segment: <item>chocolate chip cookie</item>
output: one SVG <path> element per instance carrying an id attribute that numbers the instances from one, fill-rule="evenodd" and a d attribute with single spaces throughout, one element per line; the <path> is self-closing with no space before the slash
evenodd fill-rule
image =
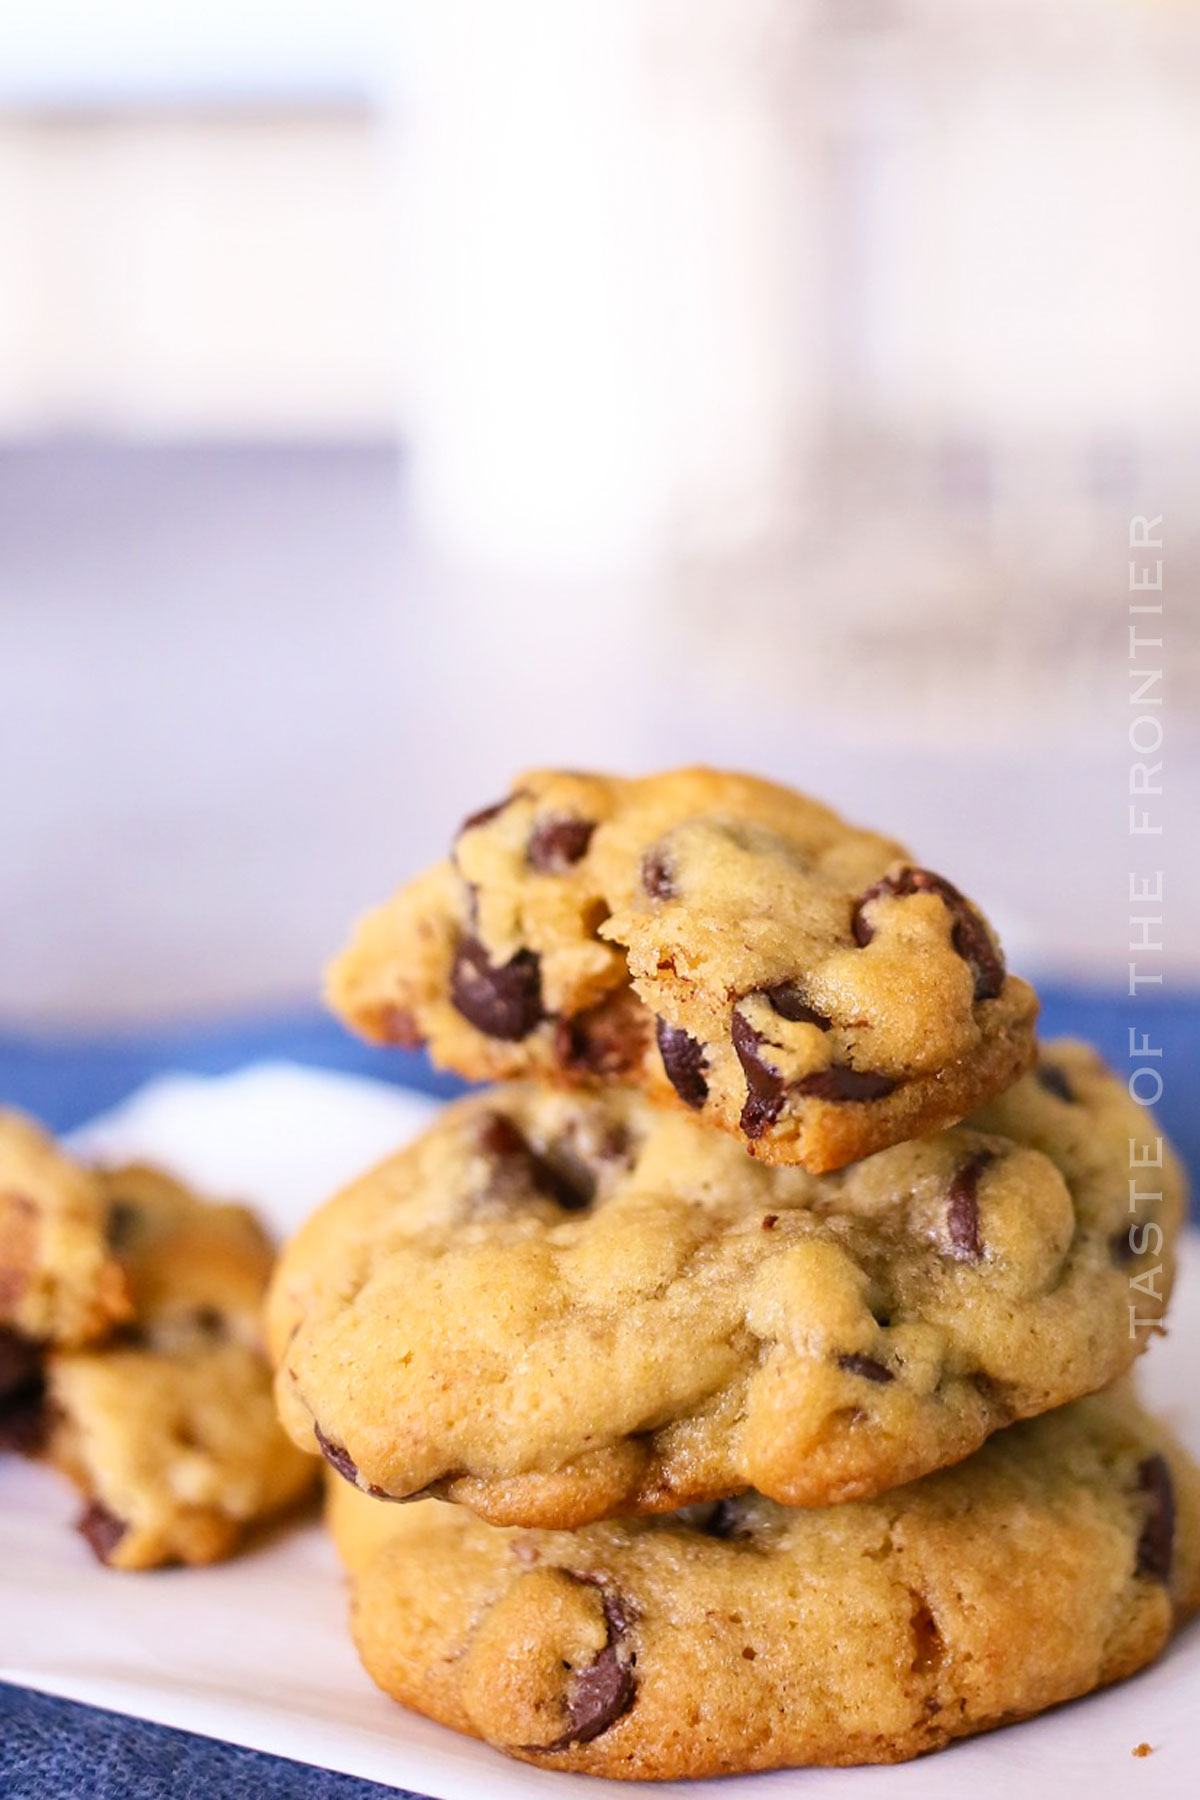
<path id="1" fill-rule="evenodd" d="M 33 1309 L 29 1283 L 22 1291 L 21 1327 L 0 1341 L 0 1445 L 47 1457 L 76 1483 L 86 1500 L 79 1527 L 98 1557 L 115 1568 L 141 1569 L 169 1562 L 204 1563 L 228 1555 L 251 1523 L 295 1501 L 312 1483 L 315 1465 L 283 1435 L 275 1416 L 259 1321 L 272 1250 L 252 1215 L 241 1207 L 206 1202 L 157 1171 L 136 1167 L 103 1172 L 76 1165 L 27 1124 L 6 1122 L 11 1173 L 18 1143 L 27 1159 L 14 1193 L 37 1201 L 31 1266 L 42 1312 Z M 63 1320 L 108 1326 L 108 1335 L 71 1349 Z M 120 1296 L 103 1321 L 100 1307 L 84 1305 L 86 1267 L 97 1272 L 90 1291 Z M 26 1329 L 43 1323 L 59 1333 L 38 1340 Z"/>
<path id="2" fill-rule="evenodd" d="M 384 1508 L 344 1483 L 331 1482 L 329 1521 L 351 1578 L 353 1634 L 369 1676 L 399 1702 L 532 1764 L 611 1777 L 671 1779 L 802 1765 L 896 1762 L 1040 1711 L 1132 1674 L 1158 1655 L 1183 1617 L 1200 1607 L 1200 1474 L 1168 1433 L 1122 1392 L 1083 1401 L 998 1435 L 966 1462 L 876 1499 L 810 1511 L 782 1508 L 754 1494 L 653 1519 L 610 1520 L 574 1534 L 496 1528 L 439 1501 Z"/>
<path id="3" fill-rule="evenodd" d="M 267 1313 L 281 1416 L 292 1437 L 370 1493 L 398 1499 L 425 1491 L 460 1501 L 496 1523 L 572 1527 L 606 1515 L 666 1510 L 754 1487 L 785 1505 L 816 1506 L 879 1492 L 970 1454 L 995 1429 L 1100 1388 L 1130 1365 L 1165 1308 L 1184 1203 L 1184 1180 L 1168 1149 L 1136 1214 L 1129 1213 L 1128 1140 L 1157 1141 L 1152 1122 L 1087 1047 L 1053 1044 L 1036 1073 L 961 1126 L 890 1149 L 827 1176 L 753 1162 L 733 1140 L 628 1088 L 576 1092 L 512 1083 L 452 1105 L 419 1140 L 319 1210 L 282 1254 Z"/>
<path id="4" fill-rule="evenodd" d="M 48 1347 L 74 1348 L 104 1336 L 132 1313 L 127 1278 L 108 1238 L 108 1208 L 100 1178 L 61 1153 L 52 1139 L 31 1120 L 10 1110 L 0 1112 L 0 1449 L 30 1449 L 37 1443 L 42 1425 L 43 1360 Z"/>
<path id="5" fill-rule="evenodd" d="M 449 861 L 434 868 L 365 920 L 329 975 L 330 1002 L 348 1024 L 374 1041 L 428 1045 L 436 1061 L 476 1080 L 540 1075 L 577 1084 L 618 1078 L 675 1101 L 730 1132 L 760 1159 L 824 1171 L 954 1122 L 1017 1078 L 1033 1061 L 1036 999 L 1028 985 L 1007 974 L 997 938 L 975 905 L 944 877 L 916 865 L 898 843 L 848 826 L 825 807 L 784 788 L 750 777 L 693 769 L 636 780 L 541 770 L 522 776 L 506 800 L 466 820 Z"/>
<path id="6" fill-rule="evenodd" d="M 16 1112 L 0 1111 L 0 1333 L 27 1343 L 75 1347 L 102 1335 L 130 1315 L 126 1277 L 107 1238 L 108 1210 L 99 1177 L 67 1157 L 33 1121 Z"/>

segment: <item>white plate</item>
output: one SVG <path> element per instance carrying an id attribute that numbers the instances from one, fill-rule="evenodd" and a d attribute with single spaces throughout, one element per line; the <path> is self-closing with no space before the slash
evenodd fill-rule
<path id="1" fill-rule="evenodd" d="M 0 1679 L 448 1800 L 630 1791 L 620 1784 L 531 1770 L 397 1708 L 373 1688 L 358 1666 L 345 1629 L 345 1597 L 332 1553 L 317 1525 L 286 1531 L 253 1553 L 214 1569 L 124 1576 L 101 1568 L 71 1528 L 78 1502 L 54 1474 L 8 1459 L 0 1472 Z M 431 1104 L 366 1081 L 274 1065 L 215 1080 L 172 1079 L 151 1088 L 76 1139 L 96 1155 L 154 1157 L 214 1191 L 248 1194 L 285 1231 L 333 1187 L 400 1143 L 428 1114 Z M 1126 1684 L 1043 1717 L 898 1768 L 798 1772 L 724 1780 L 720 1800 L 792 1792 L 819 1799 L 998 1800 L 1088 1792 L 1089 1800 L 1191 1795 L 1200 1785 L 1200 1629 L 1192 1627 L 1157 1666 Z M 1144 1389 L 1200 1454 L 1200 1306 L 1200 1242 L 1194 1235 L 1172 1333 L 1146 1360 Z M 697 1793 L 694 1783 L 664 1785 L 656 1793 Z M 1130 1754 L 1143 1741 L 1154 1748 L 1145 1760 Z"/>

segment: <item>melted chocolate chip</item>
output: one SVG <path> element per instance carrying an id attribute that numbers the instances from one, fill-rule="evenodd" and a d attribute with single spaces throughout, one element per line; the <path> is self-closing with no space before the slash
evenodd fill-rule
<path id="1" fill-rule="evenodd" d="M 774 1011 L 781 1017 L 791 1022 L 810 1023 L 825 1031 L 831 1029 L 831 1019 L 810 1005 L 803 988 L 796 981 L 784 981 L 762 991 Z"/>
<path id="2" fill-rule="evenodd" d="M 467 816 L 459 827 L 456 835 L 456 840 L 467 832 L 488 824 L 502 812 L 518 795 L 512 794 L 495 803 L 490 804 Z"/>
<path id="3" fill-rule="evenodd" d="M 657 1022 L 657 1041 L 665 1072 L 678 1096 L 691 1109 L 700 1110 L 708 1098 L 708 1085 L 706 1075 L 706 1054 L 703 1046 L 682 1028 L 672 1026 L 660 1018 Z"/>
<path id="4" fill-rule="evenodd" d="M 100 1562 L 107 1563 L 128 1529 L 127 1524 L 97 1500 L 91 1500 L 77 1522 L 77 1529 L 85 1539 Z"/>
<path id="5" fill-rule="evenodd" d="M 632 1705 L 636 1690 L 633 1656 L 623 1649 L 622 1642 L 634 1622 L 637 1613 L 617 1594 L 604 1588 L 602 1602 L 607 1631 L 607 1643 L 591 1663 L 572 1674 L 565 1698 L 567 1731 L 545 1749 L 552 1753 L 577 1744 L 590 1742 L 610 1727 Z M 574 1579 L 597 1585 L 593 1578 L 575 1575 Z"/>
<path id="6" fill-rule="evenodd" d="M 1169 1466 L 1162 1454 L 1154 1454 L 1142 1461 L 1138 1470 L 1138 1488 L 1148 1507 L 1136 1550 L 1136 1568 L 1138 1575 L 1164 1583 L 1169 1581 L 1172 1566 L 1175 1525 L 1175 1499 L 1173 1482 Z"/>
<path id="7" fill-rule="evenodd" d="M 886 1097 L 895 1090 L 897 1083 L 894 1079 L 872 1072 L 855 1070 L 845 1065 L 833 1064 L 829 1068 L 807 1075 L 795 1084 L 796 1091 L 803 1095 L 831 1101 L 870 1101 Z"/>
<path id="8" fill-rule="evenodd" d="M 127 1251 L 136 1239 L 141 1221 L 141 1210 L 134 1201 L 116 1196 L 109 1202 L 106 1220 L 106 1240 L 108 1248 L 118 1254 Z"/>
<path id="9" fill-rule="evenodd" d="M 1064 1071 L 1056 1065 L 1043 1062 L 1038 1065 L 1034 1072 L 1036 1080 L 1042 1088 L 1067 1103 L 1075 1103 L 1076 1096 Z"/>
<path id="10" fill-rule="evenodd" d="M 761 1229 L 766 1230 L 773 1230 L 777 1223 L 779 1215 L 775 1214 L 765 1214 L 761 1222 Z"/>
<path id="11" fill-rule="evenodd" d="M 783 1105 L 787 1087 L 781 1075 L 761 1054 L 762 1039 L 739 1010 L 734 1010 L 731 1025 L 731 1039 L 746 1079 L 747 1095 L 740 1119 L 740 1129 L 748 1138 L 757 1139 L 777 1117 Z"/>
<path id="12" fill-rule="evenodd" d="M 1119 1266 L 1127 1266 L 1136 1260 L 1137 1254 L 1134 1248 L 1131 1233 L 1138 1223 L 1135 1219 L 1130 1225 L 1113 1233 L 1109 1240 L 1109 1250 L 1111 1259 Z"/>
<path id="13" fill-rule="evenodd" d="M 593 1202 L 597 1183 L 596 1173 L 568 1142 L 556 1142 L 540 1152 L 535 1150 L 509 1115 L 498 1112 L 489 1114 L 481 1132 L 482 1145 L 486 1152 L 505 1165 L 504 1198 L 518 1198 L 510 1189 L 531 1189 L 552 1200 L 566 1211 L 583 1211 Z"/>
<path id="14" fill-rule="evenodd" d="M 876 1359 L 861 1353 L 843 1353 L 837 1359 L 839 1368 L 873 1383 L 883 1385 L 891 1382 L 894 1378 L 893 1372 Z"/>
<path id="15" fill-rule="evenodd" d="M 483 945 L 476 939 L 465 935 L 458 943 L 450 978 L 450 998 L 458 1012 L 483 1034 L 506 1042 L 523 1040 L 543 1020 L 539 958 L 530 950 L 521 950 L 505 965 L 492 964 Z"/>
<path id="16" fill-rule="evenodd" d="M 596 1174 L 570 1145 L 555 1144 L 548 1147 L 544 1155 L 534 1158 L 534 1183 L 566 1212 L 585 1211 L 594 1201 L 597 1184 Z"/>
<path id="17" fill-rule="evenodd" d="M 40 1347 L 9 1328 L 0 1327 L 0 1451 L 33 1454 L 43 1446 L 47 1420 L 42 1355 Z"/>
<path id="18" fill-rule="evenodd" d="M 527 849 L 527 859 L 531 867 L 542 873 L 561 874 L 579 862 L 586 853 L 595 828 L 594 821 L 564 816 L 543 821 L 536 829 L 530 839 Z"/>
<path id="19" fill-rule="evenodd" d="M 563 1067 L 598 1077 L 619 1077 L 635 1070 L 644 1058 L 648 1036 L 649 1016 L 629 990 L 621 990 L 585 1011 L 557 1020 L 555 1032 L 555 1053 Z"/>
<path id="20" fill-rule="evenodd" d="M 12 1395 L 20 1393 L 40 1377 L 42 1356 L 39 1346 L 10 1328 L 0 1326 L 0 1403 Z"/>
<path id="21" fill-rule="evenodd" d="M 649 852 L 643 859 L 641 867 L 641 879 L 644 890 L 652 898 L 665 901 L 674 897 L 676 893 L 672 869 L 662 849 L 656 849 Z"/>
<path id="22" fill-rule="evenodd" d="M 973 1155 L 956 1170 L 950 1182 L 946 1218 L 947 1232 L 953 1257 L 960 1261 L 978 1261 L 983 1253 L 977 1192 L 980 1179 L 984 1171 L 995 1159 L 995 1152 L 982 1150 Z"/>
<path id="23" fill-rule="evenodd" d="M 335 1443 L 326 1437 L 319 1425 L 314 1423 L 314 1433 L 322 1455 L 343 1478 L 353 1485 L 358 1485 L 358 1468 L 345 1447 Z"/>
<path id="24" fill-rule="evenodd" d="M 980 1001 L 996 998 L 1002 990 L 1005 978 L 1004 958 L 994 944 L 980 915 L 960 891 L 944 878 L 928 870 L 909 867 L 883 878 L 865 891 L 855 906 L 851 920 L 851 932 L 860 948 L 870 943 L 876 933 L 865 912 L 873 900 L 888 895 L 905 898 L 918 893 L 934 893 L 941 899 L 952 917 L 951 941 L 956 952 L 970 967 L 974 976 L 974 999 Z"/>

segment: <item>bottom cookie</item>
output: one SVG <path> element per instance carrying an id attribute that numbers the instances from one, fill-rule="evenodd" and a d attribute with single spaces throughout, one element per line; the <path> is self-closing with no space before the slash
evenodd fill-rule
<path id="1" fill-rule="evenodd" d="M 1181 1619 L 1200 1606 L 1200 1471 L 1124 1387 L 1001 1432 L 966 1462 L 870 1500 L 821 1509 L 786 1509 L 753 1494 L 668 1515 L 595 1523 L 576 1533 L 497 1528 L 438 1500 L 391 1507 L 334 1477 L 329 1482 L 328 1521 L 351 1578 L 353 1633 L 367 1673 L 400 1703 L 531 1763 L 610 1777 L 671 1779 L 795 1766 L 897 1762 L 1030 1715 L 1132 1674 L 1159 1654 Z"/>

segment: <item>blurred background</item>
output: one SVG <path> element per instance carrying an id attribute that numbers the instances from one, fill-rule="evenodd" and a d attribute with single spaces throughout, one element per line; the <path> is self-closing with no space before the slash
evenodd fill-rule
<path id="1" fill-rule="evenodd" d="M 530 762 L 640 770 L 706 758 L 779 776 L 902 838 L 982 899 L 1026 973 L 1125 991 L 1129 868 L 1166 869 L 1166 970 L 1178 989 L 1200 978 L 1200 512 L 1200 228 L 1200 0 L 443 0 L 414 4 L 29 0 L 0 21 L 0 644 L 0 1025 L 12 1032 L 129 1031 L 304 1009 L 350 917 L 444 847 L 453 825 Z M 1167 823 L 1157 864 L 1128 839 L 1128 519 L 1164 514 Z"/>

